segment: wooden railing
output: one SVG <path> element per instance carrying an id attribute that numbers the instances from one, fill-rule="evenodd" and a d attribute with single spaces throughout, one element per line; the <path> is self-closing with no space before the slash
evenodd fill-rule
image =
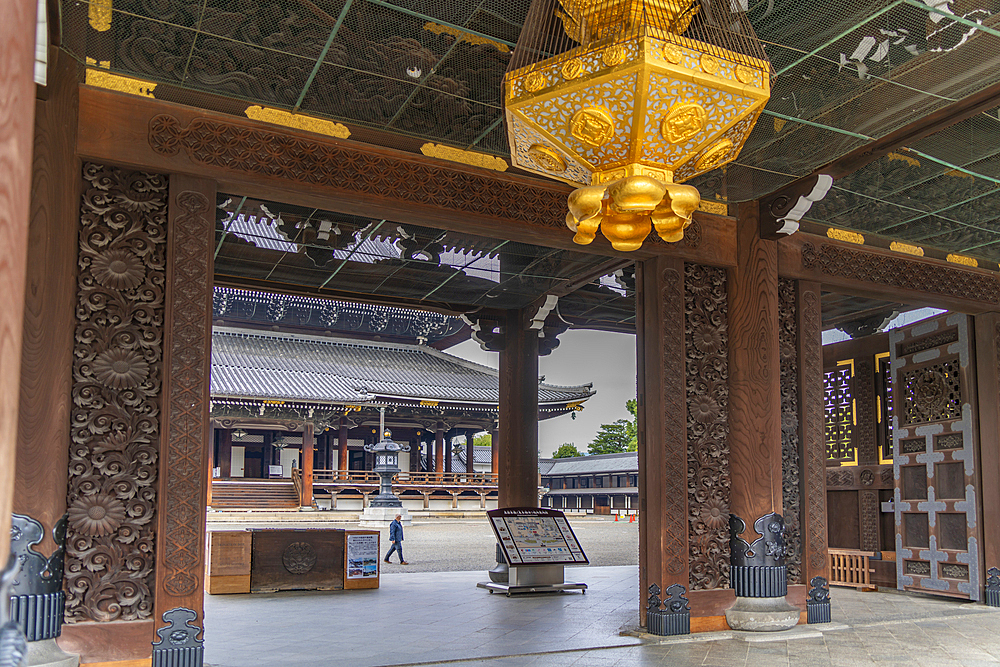
<path id="1" fill-rule="evenodd" d="M 830 585 L 855 587 L 861 590 L 869 590 L 874 588 L 870 577 L 872 570 L 869 561 L 874 556 L 874 552 L 845 549 L 828 549 L 831 565 L 831 574 Z"/>
<path id="2" fill-rule="evenodd" d="M 302 496 L 303 494 L 302 487 L 301 470 L 297 468 L 292 468 L 291 473 L 291 478 L 296 491 L 296 495 L 299 499 L 300 506 L 302 503 Z"/>
<path id="3" fill-rule="evenodd" d="M 448 473 L 403 471 L 393 476 L 393 484 L 416 486 L 467 486 L 484 487 L 497 485 L 497 476 L 487 472 L 454 472 Z M 313 474 L 314 484 L 340 483 L 345 484 L 366 484 L 379 485 L 379 475 L 372 471 L 351 471 L 314 469 Z M 293 472 L 293 481 L 295 477 Z"/>

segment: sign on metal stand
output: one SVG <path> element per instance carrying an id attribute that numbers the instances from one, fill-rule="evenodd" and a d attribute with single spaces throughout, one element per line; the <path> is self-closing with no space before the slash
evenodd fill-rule
<path id="1" fill-rule="evenodd" d="M 476 585 L 494 592 L 499 591 L 509 596 L 520 593 L 555 592 L 577 590 L 585 592 L 587 584 L 564 582 L 564 565 L 588 565 L 589 561 L 583 551 L 564 514 L 557 510 L 529 507 L 525 508 L 506 508 L 488 511 L 487 516 L 503 555 L 509 566 L 508 582 L 481 582 Z"/>

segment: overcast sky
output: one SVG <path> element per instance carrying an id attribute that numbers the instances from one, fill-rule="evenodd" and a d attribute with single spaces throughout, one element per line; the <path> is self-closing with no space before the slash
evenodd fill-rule
<path id="1" fill-rule="evenodd" d="M 541 457 L 549 457 L 563 442 L 573 443 L 584 454 L 602 423 L 610 423 L 620 418 L 631 419 L 624 402 L 636 397 L 636 376 L 635 339 L 633 335 L 584 330 L 571 330 L 559 335 L 560 345 L 552 354 L 539 358 L 539 372 L 548 384 L 571 386 L 592 383 L 597 394 L 585 402 L 583 411 L 577 413 L 574 421 L 569 414 L 542 421 L 539 425 L 539 448 Z M 446 351 L 451 354 L 494 368 L 498 367 L 499 353 L 482 351 L 474 341 L 468 340 Z"/>

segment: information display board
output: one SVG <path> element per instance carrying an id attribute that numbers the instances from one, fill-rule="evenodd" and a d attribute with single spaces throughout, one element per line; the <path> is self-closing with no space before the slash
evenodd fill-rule
<path id="1" fill-rule="evenodd" d="M 589 563 L 563 513 L 557 510 L 542 508 L 505 508 L 487 511 L 490 523 L 510 565 L 553 564 L 585 564 Z"/>
<path id="2" fill-rule="evenodd" d="M 347 570 L 347 579 L 355 579 L 378 578 L 379 554 L 379 534 L 354 534 L 348 533 L 346 538 Z"/>

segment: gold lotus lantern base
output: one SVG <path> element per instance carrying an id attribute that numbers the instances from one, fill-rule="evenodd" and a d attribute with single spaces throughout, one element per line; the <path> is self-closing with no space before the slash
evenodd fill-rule
<path id="1" fill-rule="evenodd" d="M 735 160 L 770 95 L 770 66 L 743 16 L 744 40 L 729 40 L 745 48 L 733 50 L 678 34 L 685 31 L 712 39 L 726 32 L 700 18 L 697 6 L 686 0 L 538 0 L 543 6 L 534 16 L 556 16 L 563 26 L 559 36 L 570 48 L 553 47 L 551 24 L 534 33 L 549 35 L 547 43 L 517 44 L 521 53 L 559 53 L 552 57 L 527 63 L 513 59 L 505 80 L 506 119 L 513 163 L 522 169 L 581 186 L 569 195 L 566 222 L 578 244 L 590 244 L 600 230 L 616 250 L 635 251 L 653 229 L 666 242 L 679 242 L 701 200 L 697 188 L 679 183 Z M 526 24 L 527 40 L 532 40 L 531 27 Z"/>

